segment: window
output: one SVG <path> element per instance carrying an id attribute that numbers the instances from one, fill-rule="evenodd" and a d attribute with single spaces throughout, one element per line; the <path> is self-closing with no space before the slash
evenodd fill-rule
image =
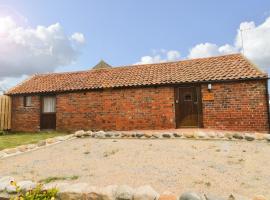
<path id="1" fill-rule="evenodd" d="M 24 107 L 31 107 L 32 103 L 32 97 L 30 96 L 24 96 L 23 101 Z"/>
<path id="2" fill-rule="evenodd" d="M 46 96 L 48 97 L 43 97 L 43 113 L 55 113 L 56 111 L 56 100 L 54 96 Z"/>
<path id="3" fill-rule="evenodd" d="M 192 99 L 191 94 L 185 94 L 184 99 L 184 101 L 191 101 Z"/>

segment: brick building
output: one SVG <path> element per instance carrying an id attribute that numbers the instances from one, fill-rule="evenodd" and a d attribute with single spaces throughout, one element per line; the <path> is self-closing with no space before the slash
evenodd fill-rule
<path id="1" fill-rule="evenodd" d="M 36 75 L 25 81 L 7 92 L 12 98 L 12 131 L 37 131 L 43 129 L 52 129 L 70 131 L 81 129 L 106 130 L 160 129 L 191 127 L 199 127 L 229 130 L 252 131 L 269 131 L 268 97 L 267 84 L 268 77 L 241 54 L 233 54 L 222 56 L 187 60 L 174 62 L 116 67 L 112 68 L 103 61 L 94 68 L 87 71 L 64 73 L 56 73 Z"/>

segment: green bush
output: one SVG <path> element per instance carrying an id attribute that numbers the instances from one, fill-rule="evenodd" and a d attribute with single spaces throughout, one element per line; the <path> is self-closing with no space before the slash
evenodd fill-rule
<path id="1" fill-rule="evenodd" d="M 55 200 L 58 190 L 56 188 L 45 190 L 42 189 L 42 185 L 38 185 L 36 188 L 26 192 L 21 191 L 20 188 L 17 188 L 18 194 L 16 197 L 10 199 L 13 200 Z"/>

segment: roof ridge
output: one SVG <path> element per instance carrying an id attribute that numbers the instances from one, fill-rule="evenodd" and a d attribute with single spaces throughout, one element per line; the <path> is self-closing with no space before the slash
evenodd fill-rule
<path id="1" fill-rule="evenodd" d="M 213 58 L 225 57 L 232 56 L 241 55 L 241 53 L 233 53 L 235 54 L 230 54 L 214 56 L 206 57 L 196 58 L 181 60 L 174 61 L 160 62 L 155 63 L 141 64 L 135 64 L 115 66 L 115 67 L 109 68 L 97 69 L 100 70 L 113 70 L 121 68 L 137 67 L 151 65 L 158 65 L 174 63 L 185 62 L 200 60 L 205 60 Z M 37 74 L 37 76 L 41 76 L 63 74 L 71 74 L 82 73 L 89 72 L 92 70 L 77 70 L 79 71 L 63 72 L 57 72 L 45 73 Z"/>

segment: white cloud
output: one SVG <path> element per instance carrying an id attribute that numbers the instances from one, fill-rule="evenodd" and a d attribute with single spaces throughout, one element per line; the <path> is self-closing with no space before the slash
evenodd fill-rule
<path id="1" fill-rule="evenodd" d="M 218 55 L 228 54 L 242 51 L 242 53 L 259 66 L 265 69 L 270 67 L 270 16 L 261 24 L 256 26 L 255 22 L 242 22 L 239 26 L 239 28 L 236 35 L 234 44 L 226 44 L 221 46 L 211 43 L 202 43 L 195 46 L 191 49 L 187 57 L 190 58 L 206 57 Z M 242 35 L 244 43 L 244 52 L 242 48 L 241 32 L 242 29 Z"/>
<path id="2" fill-rule="evenodd" d="M 82 44 L 85 43 L 85 38 L 83 34 L 81 33 L 75 32 L 77 33 L 74 33 L 71 37 L 71 39 L 77 42 Z"/>
<path id="3" fill-rule="evenodd" d="M 54 71 L 58 67 L 68 65 L 74 62 L 79 54 L 79 46 L 76 44 L 81 44 L 85 42 L 85 39 L 82 33 L 74 33 L 73 35 L 69 36 L 64 33 L 62 26 L 58 23 L 51 25 L 47 27 L 43 26 L 38 26 L 34 28 L 27 26 L 18 25 L 17 21 L 10 16 L 0 17 L 0 86 L 5 87 L 10 79 L 11 78 L 16 78 L 35 73 L 41 73 Z"/>
<path id="4" fill-rule="evenodd" d="M 162 49 L 160 50 L 154 50 L 152 56 L 145 56 L 141 57 L 140 61 L 134 64 L 148 64 L 164 62 L 171 61 L 179 60 L 180 58 L 180 52 L 179 52 L 175 50 L 171 50 L 167 51 L 167 50 Z"/>

